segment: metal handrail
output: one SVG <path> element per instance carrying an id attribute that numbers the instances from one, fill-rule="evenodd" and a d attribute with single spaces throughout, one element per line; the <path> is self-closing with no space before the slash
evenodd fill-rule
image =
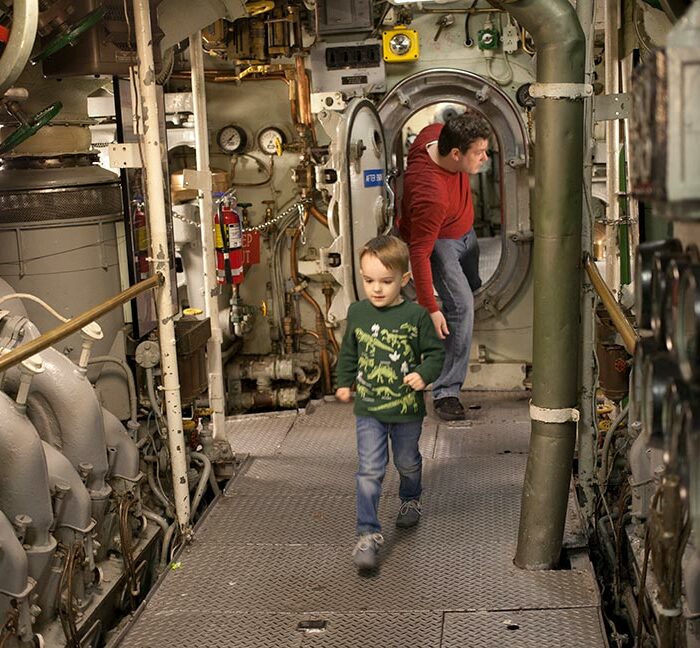
<path id="1" fill-rule="evenodd" d="M 164 278 L 159 272 L 151 277 L 136 284 L 77 316 L 72 318 L 25 344 L 0 357 L 0 372 L 5 370 L 15 365 L 49 347 L 93 321 L 97 318 L 115 308 L 129 301 L 147 290 L 162 285 Z"/>
<path id="2" fill-rule="evenodd" d="M 624 346 L 631 355 L 634 355 L 637 342 L 639 337 L 615 299 L 610 289 L 605 282 L 592 259 L 587 253 L 584 257 L 584 267 L 590 279 L 592 285 L 604 306 L 609 314 L 615 328 L 622 338 Z"/>

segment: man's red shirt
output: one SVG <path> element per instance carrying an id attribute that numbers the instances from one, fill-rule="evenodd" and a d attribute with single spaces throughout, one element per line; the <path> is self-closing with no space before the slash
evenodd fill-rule
<path id="1" fill-rule="evenodd" d="M 411 266 L 418 302 L 431 313 L 439 309 L 433 294 L 432 276 L 430 258 L 436 239 L 440 238 L 455 239 L 463 237 L 473 226 L 474 212 L 468 173 L 446 171 L 436 164 L 430 157 L 426 148 L 427 144 L 438 139 L 443 124 L 435 123 L 423 128 L 409 149 L 407 169 L 404 175 L 402 200 L 399 223 L 400 236 L 409 244 Z"/>

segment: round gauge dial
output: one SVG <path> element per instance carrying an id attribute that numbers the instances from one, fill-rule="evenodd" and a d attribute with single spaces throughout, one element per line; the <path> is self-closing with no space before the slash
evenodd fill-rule
<path id="1" fill-rule="evenodd" d="M 286 137 L 283 131 L 276 127 L 265 127 L 259 133 L 257 139 L 258 146 L 261 151 L 270 155 L 281 155 L 282 151 L 282 147 L 286 144 Z"/>
<path id="2" fill-rule="evenodd" d="M 247 142 L 247 134 L 241 127 L 234 125 L 226 125 L 217 133 L 217 142 L 222 151 L 228 154 L 234 154 L 242 152 L 246 146 Z"/>

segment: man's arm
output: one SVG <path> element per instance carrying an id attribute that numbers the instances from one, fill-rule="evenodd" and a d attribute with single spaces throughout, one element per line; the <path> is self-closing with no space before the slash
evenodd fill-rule
<path id="1" fill-rule="evenodd" d="M 429 314 L 434 328 L 435 332 L 439 339 L 444 340 L 450 334 L 444 314 L 439 309 Z"/>

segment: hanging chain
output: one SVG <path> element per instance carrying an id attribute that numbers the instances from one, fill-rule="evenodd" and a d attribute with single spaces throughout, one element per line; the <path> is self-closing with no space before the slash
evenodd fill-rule
<path id="1" fill-rule="evenodd" d="M 304 205 L 300 202 L 295 204 L 298 210 L 299 227 L 300 235 L 300 241 L 302 245 L 306 245 L 306 231 L 305 220 L 304 216 L 305 212 Z"/>
<path id="2" fill-rule="evenodd" d="M 303 227 L 303 223 L 304 205 L 311 203 L 310 199 L 305 199 L 295 203 L 283 211 L 277 214 L 274 218 L 259 225 L 251 226 L 243 229 L 243 232 L 256 231 L 262 231 L 281 221 L 288 216 L 290 216 L 294 211 L 298 211 L 300 226 L 302 229 L 302 244 L 306 243 L 305 234 L 305 230 Z"/>
<path id="3" fill-rule="evenodd" d="M 288 208 L 277 214 L 274 218 L 259 225 L 251 226 L 242 228 L 243 232 L 257 231 L 258 232 L 263 231 L 279 222 L 296 211 L 298 211 L 299 219 L 299 225 L 301 232 L 301 241 L 302 245 L 306 245 L 306 233 L 304 219 L 304 206 L 311 203 L 311 199 L 304 199 L 295 203 Z M 189 225 L 197 228 L 201 227 L 200 223 L 180 215 L 173 211 L 172 214 L 174 219 L 179 220 Z M 225 195 L 213 202 L 217 205 L 229 195 Z"/>

